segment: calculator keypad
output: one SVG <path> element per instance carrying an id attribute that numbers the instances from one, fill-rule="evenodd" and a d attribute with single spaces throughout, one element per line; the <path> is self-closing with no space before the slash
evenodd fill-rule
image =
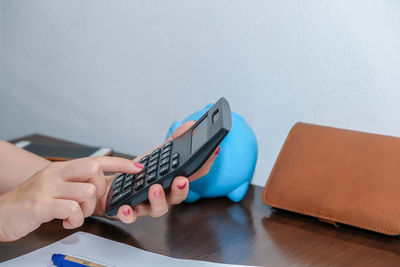
<path id="1" fill-rule="evenodd" d="M 151 167 L 150 165 L 147 171 L 149 173 L 155 171 L 156 171 L 157 167 L 157 165 L 152 165 Z"/>
<path id="2" fill-rule="evenodd" d="M 158 158 L 157 158 L 153 159 L 153 160 L 149 162 L 149 167 L 152 166 L 156 165 L 158 161 Z"/>
<path id="3" fill-rule="evenodd" d="M 114 184 L 113 185 L 112 187 L 114 190 L 119 187 L 123 184 L 123 181 L 122 180 Z"/>
<path id="4" fill-rule="evenodd" d="M 154 181 L 156 179 L 157 175 L 156 171 L 155 171 L 148 173 L 147 182 L 150 183 Z"/>
<path id="5" fill-rule="evenodd" d="M 159 170 L 159 174 L 162 175 L 166 174 L 168 172 L 169 166 L 168 164 L 163 164 L 165 165 L 160 166 Z"/>
<path id="6" fill-rule="evenodd" d="M 144 179 L 139 179 L 141 180 L 137 180 L 134 185 L 134 189 L 137 190 L 141 190 L 139 189 L 143 188 L 144 184 Z"/>
<path id="7" fill-rule="evenodd" d="M 169 170 L 177 168 L 179 164 L 179 153 L 174 153 L 171 158 L 172 145 L 172 141 L 165 143 L 162 148 L 158 148 L 149 155 L 142 158 L 139 162 L 143 164 L 145 167 L 142 172 L 135 174 L 121 174 L 115 178 L 112 185 L 113 193 L 111 204 L 113 206 L 127 197 L 136 192 L 140 191 L 146 187 L 148 187 L 166 174 L 167 174 Z"/>
<path id="8" fill-rule="evenodd" d="M 176 159 L 172 159 L 171 166 L 171 167 L 175 169 L 176 168 L 177 168 L 179 164 L 179 160 L 177 157 Z"/>
<path id="9" fill-rule="evenodd" d="M 132 193 L 132 188 L 130 187 L 126 189 L 122 192 L 117 194 L 114 194 L 111 202 L 111 205 L 114 205 L 121 200 L 130 195 L 131 191 Z"/>
<path id="10" fill-rule="evenodd" d="M 174 153 L 172 156 L 172 158 L 171 167 L 175 169 L 176 168 L 178 167 L 179 163 L 179 153 Z"/>
<path id="11" fill-rule="evenodd" d="M 161 159 L 168 158 L 170 155 L 170 151 L 167 151 L 161 154 Z"/>
<path id="12" fill-rule="evenodd" d="M 160 161 L 160 165 L 168 164 L 169 162 L 169 158 L 165 158 L 161 160 Z"/>

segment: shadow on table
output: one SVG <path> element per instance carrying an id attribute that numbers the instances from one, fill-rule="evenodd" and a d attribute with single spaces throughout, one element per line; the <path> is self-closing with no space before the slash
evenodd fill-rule
<path id="1" fill-rule="evenodd" d="M 171 208 L 167 223 L 169 228 L 166 239 L 170 249 L 170 253 L 176 257 L 185 258 L 198 259 L 217 262 L 232 263 L 244 262 L 252 251 L 254 237 L 253 220 L 251 212 L 241 205 L 234 203 L 227 199 L 220 198 L 218 199 L 203 199 L 195 203 L 178 205 Z"/>

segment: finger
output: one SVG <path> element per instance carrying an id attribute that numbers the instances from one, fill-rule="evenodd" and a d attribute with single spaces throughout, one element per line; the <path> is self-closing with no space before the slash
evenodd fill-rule
<path id="1" fill-rule="evenodd" d="M 107 198 L 106 197 L 111 187 L 111 185 L 115 177 L 116 177 L 120 174 L 115 174 L 117 175 L 107 175 L 105 176 L 106 184 L 106 191 L 103 197 L 98 198 L 97 201 L 96 207 L 93 214 L 95 216 L 101 216 L 105 217 L 105 210 L 106 202 Z M 114 220 L 118 220 L 118 217 L 116 216 L 111 216 L 113 217 L 107 216 L 107 218 Z"/>
<path id="2" fill-rule="evenodd" d="M 117 175 L 105 175 L 104 178 L 105 176 L 106 182 L 107 184 L 112 183 L 112 182 Z"/>
<path id="3" fill-rule="evenodd" d="M 102 170 L 100 167 L 94 167 L 92 168 L 93 172 L 87 180 L 86 178 L 85 181 L 94 185 L 96 189 L 96 196 L 99 198 L 103 196 L 107 190 L 107 184 L 106 179 Z M 100 166 L 95 164 L 97 164 L 98 163 L 94 163 L 95 165 L 93 166 Z"/>
<path id="4" fill-rule="evenodd" d="M 133 207 L 134 212 L 136 213 L 138 217 L 149 215 L 154 217 L 158 217 L 156 213 L 166 213 L 168 210 L 168 205 L 165 198 L 165 194 L 160 184 L 156 184 L 151 186 L 149 190 L 148 197 L 149 201 L 143 202 Z M 157 201 L 158 197 L 158 194 L 160 194 L 160 199 L 162 194 L 163 195 L 165 200 L 165 204 L 162 200 Z M 161 205 L 157 203 L 161 201 Z M 153 195 L 156 193 L 157 196 Z"/>
<path id="5" fill-rule="evenodd" d="M 135 222 L 137 218 L 137 213 L 128 205 L 122 205 L 118 210 L 117 216 L 119 220 L 120 220 L 124 223 L 129 224 Z"/>
<path id="6" fill-rule="evenodd" d="M 210 169 L 218 155 L 220 151 L 220 147 L 217 147 L 217 148 L 209 158 L 202 166 L 200 169 L 190 176 L 188 178 L 190 182 L 191 182 L 204 176 L 208 173 Z"/>
<path id="7" fill-rule="evenodd" d="M 151 201 L 151 195 L 154 189 L 153 186 L 157 190 L 161 190 L 164 196 L 165 196 L 161 186 L 157 184 L 152 186 L 149 191 L 149 202 L 145 203 L 141 203 L 137 205 L 133 208 L 134 212 L 136 213 L 138 217 L 149 215 L 156 217 L 160 216 L 168 211 L 168 204 L 177 204 L 183 201 L 187 196 L 189 187 L 187 178 L 183 177 L 176 177 L 173 182 L 171 186 L 171 191 L 167 198 L 167 206 L 162 205 L 157 208 L 157 204 L 155 201 Z M 160 209 L 162 214 L 157 216 L 158 211 L 156 209 Z"/>
<path id="8" fill-rule="evenodd" d="M 62 177 L 75 181 L 86 181 L 98 173 L 99 169 L 103 172 L 112 172 L 135 173 L 139 173 L 142 169 L 140 165 L 138 165 L 127 159 L 112 157 L 100 156 L 102 157 L 96 157 L 84 158 L 68 161 L 66 163 L 61 169 L 62 171 Z"/>
<path id="9" fill-rule="evenodd" d="M 85 186 L 87 188 L 86 192 L 84 192 L 86 196 L 86 199 L 83 201 L 79 202 L 84 218 L 88 217 L 92 215 L 96 207 L 97 203 L 97 192 L 96 188 L 93 184 L 89 183 L 86 183 Z"/>
<path id="10" fill-rule="evenodd" d="M 65 180 L 70 181 L 75 181 L 82 182 L 87 181 L 93 183 L 96 187 L 96 192 L 98 197 L 101 197 L 106 191 L 106 183 L 104 175 L 104 171 L 116 171 L 127 172 L 128 168 L 130 171 L 129 172 L 137 173 L 143 169 L 137 166 L 144 167 L 143 165 L 137 165 L 140 163 L 133 163 L 129 160 L 120 158 L 104 157 L 92 157 L 69 161 L 61 170 L 63 171 L 62 176 Z M 127 166 L 124 170 L 121 165 L 126 165 L 129 164 L 129 169 Z"/>
<path id="11" fill-rule="evenodd" d="M 194 125 L 196 121 L 188 121 L 179 126 L 171 135 L 168 139 L 167 141 L 169 141 L 173 139 L 175 139 L 186 132 L 187 131 Z"/>
<path id="12" fill-rule="evenodd" d="M 168 204 L 175 205 L 173 204 L 178 204 L 185 200 L 187 196 L 189 188 L 188 183 L 189 185 L 189 182 L 187 178 L 181 176 L 175 178 L 171 186 L 171 190 L 169 194 L 167 196 L 167 200 Z"/>
<path id="13" fill-rule="evenodd" d="M 159 217 L 165 214 L 168 210 L 168 206 L 164 191 L 161 185 L 157 184 L 155 184 L 150 187 L 148 197 L 150 205 L 149 211 L 149 215 L 153 217 Z"/>
<path id="14" fill-rule="evenodd" d="M 52 199 L 50 202 L 43 205 L 41 215 L 46 222 L 56 218 L 57 219 L 63 219 L 63 224 L 64 228 L 69 229 L 75 228 L 80 226 L 83 224 L 84 220 L 83 214 L 78 203 L 76 201 L 63 199 Z"/>
<path id="15" fill-rule="evenodd" d="M 82 182 L 65 182 L 56 188 L 57 192 L 55 192 L 54 197 L 58 199 L 68 199 L 77 201 L 79 203 L 86 201 L 86 200 L 96 196 L 96 188 L 92 183 Z"/>
<path id="16" fill-rule="evenodd" d="M 71 183 L 66 183 L 58 189 L 59 193 L 57 194 L 56 198 L 63 199 L 67 199 L 74 200 L 79 203 L 83 213 L 83 217 L 87 217 L 93 214 L 97 202 L 96 193 L 96 186 L 91 183 L 69 182 Z"/>
<path id="17" fill-rule="evenodd" d="M 97 201 L 96 195 L 93 195 L 95 196 L 81 203 L 80 204 L 80 205 L 84 218 L 86 218 L 93 215 L 94 211 L 96 207 Z"/>
<path id="18" fill-rule="evenodd" d="M 99 168 L 96 174 L 87 181 L 95 185 L 96 189 L 96 196 L 99 198 L 103 196 L 106 193 L 107 189 L 107 182 L 103 171 Z"/>
<path id="19" fill-rule="evenodd" d="M 150 214 L 150 204 L 147 200 L 146 202 L 141 203 L 133 207 L 133 209 L 137 215 L 138 217 L 145 216 Z"/>
<path id="20" fill-rule="evenodd" d="M 135 162 L 139 162 L 141 159 L 150 154 L 151 154 L 152 151 L 159 147 L 162 147 L 160 146 L 162 145 L 158 146 L 152 149 L 152 150 L 145 154 L 139 156 L 133 159 L 134 164 Z"/>
<path id="21" fill-rule="evenodd" d="M 77 202 L 73 202 L 75 203 L 72 208 L 71 212 L 67 218 L 63 220 L 63 227 L 66 229 L 73 229 L 82 226 L 84 222 L 84 218 L 83 213 L 79 205 L 77 206 L 76 207 Z"/>
<path id="22" fill-rule="evenodd" d="M 113 172 L 130 173 L 135 174 L 141 172 L 144 166 L 140 165 L 141 164 L 136 164 L 131 160 L 117 157 L 97 156 L 95 157 L 91 157 L 91 158 L 99 163 L 101 168 L 102 168 L 103 172 Z"/>

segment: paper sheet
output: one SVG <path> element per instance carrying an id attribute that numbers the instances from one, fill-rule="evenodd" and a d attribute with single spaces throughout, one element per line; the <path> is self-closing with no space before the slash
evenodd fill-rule
<path id="1" fill-rule="evenodd" d="M 27 254 L 0 264 L 2 266 L 8 266 L 12 267 L 17 266 L 44 267 L 54 266 L 51 260 L 51 256 L 56 253 L 59 253 L 79 258 L 88 260 L 92 262 L 112 267 L 135 266 L 144 266 L 148 267 L 157 266 L 171 266 L 178 267 L 182 266 L 223 267 L 238 267 L 239 265 L 220 264 L 216 263 L 173 258 L 145 251 L 132 246 L 117 242 L 84 232 L 77 232 L 59 241 L 37 250 Z"/>

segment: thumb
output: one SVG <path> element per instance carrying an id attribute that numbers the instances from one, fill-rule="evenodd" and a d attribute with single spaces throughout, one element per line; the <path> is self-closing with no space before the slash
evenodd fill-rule
<path id="1" fill-rule="evenodd" d="M 187 131 L 194 125 L 196 121 L 188 121 L 179 126 L 172 134 L 168 140 L 171 140 L 176 138 L 183 134 Z"/>

